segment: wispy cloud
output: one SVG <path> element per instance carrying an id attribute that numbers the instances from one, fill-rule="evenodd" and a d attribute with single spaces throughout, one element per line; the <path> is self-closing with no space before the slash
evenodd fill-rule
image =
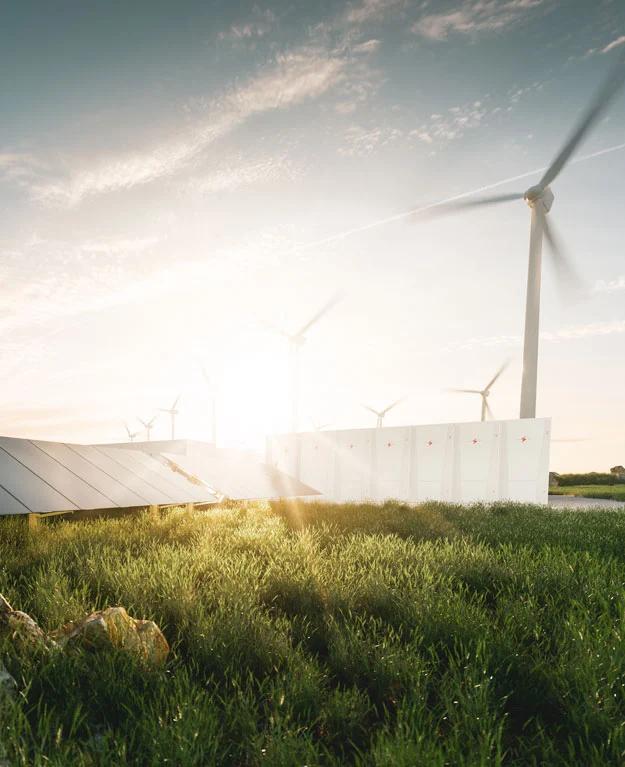
<path id="1" fill-rule="evenodd" d="M 248 42 L 256 38 L 261 38 L 266 36 L 276 22 L 276 16 L 274 12 L 268 9 L 261 11 L 256 5 L 252 10 L 252 19 L 246 23 L 233 25 L 227 30 L 219 32 L 217 38 L 221 41 L 236 43 Z"/>
<path id="2" fill-rule="evenodd" d="M 365 1 L 351 7 L 347 13 L 347 18 L 348 22 L 357 24 L 383 17 L 389 10 L 405 5 L 405 0 L 363 0 Z"/>
<path id="3" fill-rule="evenodd" d="M 412 32 L 420 36 L 433 40 L 439 41 L 446 40 L 450 33 L 473 35 L 483 31 L 492 31 L 508 28 L 522 20 L 525 14 L 530 10 L 542 6 L 545 0 L 467 0 L 452 10 L 428 14 L 419 19 L 412 27 Z"/>
<path id="4" fill-rule="evenodd" d="M 209 194 L 237 189 L 243 186 L 287 180 L 293 180 L 302 173 L 302 168 L 294 163 L 286 151 L 280 154 L 266 157 L 255 162 L 249 162 L 240 152 L 229 158 L 227 163 L 222 164 L 211 172 L 191 179 L 185 187 L 191 191 L 202 194 Z"/>
<path id="5" fill-rule="evenodd" d="M 625 320 L 619 321 L 610 321 L 591 323 L 584 325 L 574 325 L 552 332 L 546 331 L 540 332 L 540 339 L 546 342 L 557 343 L 594 337 L 625 333 Z M 475 338 L 471 338 L 449 344 L 447 350 L 461 349 L 466 350 L 491 347 L 521 347 L 523 343 L 522 337 L 510 335 Z"/>
<path id="6" fill-rule="evenodd" d="M 274 110 L 281 110 L 319 97 L 341 80 L 346 61 L 321 49 L 307 47 L 290 53 L 277 56 L 272 65 L 240 87 L 232 89 L 220 99 L 205 103 L 205 115 L 191 126 L 148 150 L 139 150 L 107 158 L 95 165 L 91 163 L 71 173 L 69 178 L 31 183 L 30 187 L 35 198 L 49 205 L 75 206 L 87 196 L 130 188 L 176 174 L 213 143 L 229 133 L 255 115 Z"/>
<path id="7" fill-rule="evenodd" d="M 45 167 L 36 157 L 29 153 L 9 151 L 0 152 L 0 177 L 10 180 L 15 180 L 19 181 L 32 178 L 36 175 L 38 171 Z"/>
<path id="8" fill-rule="evenodd" d="M 598 280 L 592 290 L 593 293 L 608 293 L 619 292 L 625 290 L 625 276 L 620 276 L 613 280 L 605 281 L 607 280 Z"/>
<path id="9" fill-rule="evenodd" d="M 602 54 L 608 53 L 615 48 L 621 45 L 625 44 L 625 35 L 622 35 L 611 42 L 599 51 Z"/>

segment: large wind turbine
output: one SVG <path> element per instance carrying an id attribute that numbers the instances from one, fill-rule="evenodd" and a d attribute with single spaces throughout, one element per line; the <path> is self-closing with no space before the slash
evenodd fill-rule
<path id="1" fill-rule="evenodd" d="M 501 367 L 495 375 L 482 390 L 452 389 L 448 389 L 445 391 L 460 393 L 472 393 L 479 394 L 482 400 L 481 407 L 481 421 L 486 421 L 486 414 L 488 414 L 491 419 L 494 417 L 487 399 L 491 393 L 490 390 L 493 385 L 510 363 L 508 359 Z"/>
<path id="2" fill-rule="evenodd" d="M 575 293 L 581 296 L 581 284 L 573 269 L 564 256 L 546 216 L 551 209 L 554 198 L 550 186 L 564 168 L 574 152 L 620 89 L 625 81 L 625 55 L 622 55 L 578 124 L 537 185 L 533 186 L 523 193 L 508 194 L 457 202 L 438 207 L 439 212 L 497 204 L 524 198 L 531 210 L 531 222 L 523 355 L 523 367 L 521 393 L 520 418 L 535 418 L 536 412 L 537 374 L 542 244 L 544 234 L 550 249 L 551 261 L 558 275 L 559 287 L 568 295 Z"/>
<path id="3" fill-rule="evenodd" d="M 139 434 L 139 432 L 133 433 L 132 434 L 127 424 L 124 421 L 124 425 L 126 429 L 129 439 L 131 443 L 135 441 L 134 440 Z"/>
<path id="4" fill-rule="evenodd" d="M 176 408 L 182 394 L 178 394 L 171 408 L 168 409 L 158 408 L 159 411 L 170 414 L 171 418 L 171 439 L 174 440 L 175 438 L 175 417 L 180 413 Z"/>
<path id="5" fill-rule="evenodd" d="M 385 409 L 381 411 L 377 411 L 374 409 L 363 403 L 360 403 L 362 407 L 363 407 L 373 413 L 377 418 L 376 424 L 376 428 L 381 428 L 383 425 L 383 420 L 386 414 L 393 408 L 405 400 L 403 398 L 396 401 L 390 405 Z"/>
<path id="6" fill-rule="evenodd" d="M 343 294 L 335 294 L 323 307 L 320 311 L 316 314 L 296 332 L 291 334 L 269 323 L 263 322 L 262 324 L 280 334 L 286 337 L 289 341 L 289 349 L 291 376 L 291 432 L 296 434 L 298 425 L 299 387 L 299 355 L 301 348 L 306 343 L 305 333 L 316 323 L 332 308 L 343 298 Z"/>
<path id="7" fill-rule="evenodd" d="M 156 414 L 151 420 L 146 423 L 141 419 L 137 417 L 137 420 L 146 428 L 147 436 L 147 441 L 150 441 L 150 432 L 153 426 L 154 421 L 155 421 L 158 416 L 158 414 Z"/>

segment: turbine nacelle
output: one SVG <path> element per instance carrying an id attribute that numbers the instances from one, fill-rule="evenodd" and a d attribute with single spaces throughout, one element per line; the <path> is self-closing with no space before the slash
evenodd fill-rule
<path id="1" fill-rule="evenodd" d="M 524 198 L 530 207 L 534 207 L 535 203 L 540 200 L 546 212 L 549 212 L 552 206 L 554 200 L 554 196 L 549 186 L 543 187 L 539 184 L 528 189 L 524 194 Z"/>

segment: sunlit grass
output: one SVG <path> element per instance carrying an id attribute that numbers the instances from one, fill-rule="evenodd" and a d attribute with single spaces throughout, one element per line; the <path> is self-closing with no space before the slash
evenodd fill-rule
<path id="1" fill-rule="evenodd" d="M 608 486 L 604 485 L 598 485 L 550 487 L 549 493 L 555 495 L 568 495 L 600 499 L 608 499 L 621 501 L 625 502 L 625 484 Z"/>
<path id="2" fill-rule="evenodd" d="M 146 516 L 85 522 L 51 521 L 32 533 L 22 519 L 0 519 L 0 593 L 47 629 L 110 605 L 123 604 L 134 617 L 157 620 L 173 648 L 167 668 L 147 672 L 122 654 L 88 655 L 31 660 L 16 656 L 7 645 L 1 655 L 23 691 L 16 705 L 0 704 L 0 741 L 15 765 L 347 765 L 584 765 L 622 764 L 625 751 L 625 651 L 621 636 L 625 607 L 625 512 L 563 512 L 513 504 L 465 508 L 432 502 L 415 508 L 398 503 L 371 505 L 283 504 L 188 513 L 178 509 L 156 520 Z"/>

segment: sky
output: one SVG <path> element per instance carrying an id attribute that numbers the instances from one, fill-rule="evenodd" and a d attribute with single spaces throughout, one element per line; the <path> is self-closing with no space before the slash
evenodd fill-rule
<path id="1" fill-rule="evenodd" d="M 617 0 L 375 0 L 260 3 L 140 0 L 131 3 L 26 0 L 0 6 L 0 286 L 1 434 L 91 443 L 123 440 L 126 422 L 133 432 L 181 393 L 176 437 L 210 439 L 210 391 L 200 369 L 203 364 L 217 392 L 219 444 L 262 448 L 265 434 L 289 429 L 288 341 L 262 323 L 296 332 L 339 290 L 345 297 L 311 328 L 301 354 L 300 430 L 331 421 L 334 429 L 373 426 L 376 418 L 358 403 L 381 409 L 403 396 L 407 398 L 385 417 L 387 426 L 479 420 L 479 396 L 444 392 L 449 387 L 480 389 L 508 358 L 510 362 L 488 399 L 496 418 L 518 418 L 530 215 L 525 201 L 433 218 L 405 215 L 416 208 L 494 184 L 498 193 L 521 192 L 538 181 L 625 46 L 625 5 Z M 622 179 L 625 175 L 625 91 L 615 100 L 552 187 L 555 197 L 549 220 L 589 291 L 589 298 L 574 307 L 563 305 L 545 252 L 542 284 L 537 417 L 552 417 L 552 471 L 604 471 L 625 461 L 625 331 Z M 154 423 L 153 440 L 170 436 L 170 418 L 162 412 Z"/>

